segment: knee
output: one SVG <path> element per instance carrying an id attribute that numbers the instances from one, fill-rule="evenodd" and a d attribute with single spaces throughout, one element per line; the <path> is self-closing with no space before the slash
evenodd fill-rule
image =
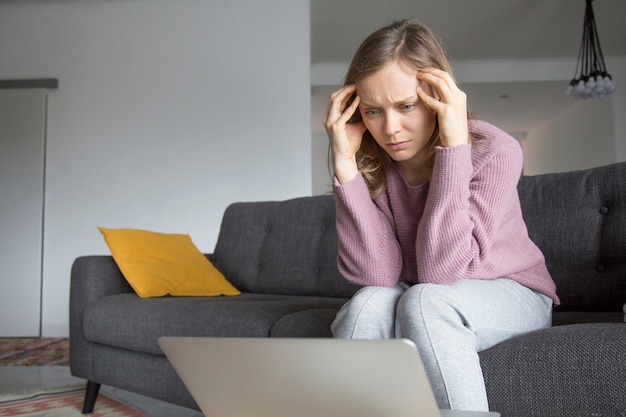
<path id="1" fill-rule="evenodd" d="M 357 291 L 349 301 L 344 305 L 340 311 L 352 312 L 371 311 L 379 311 L 383 313 L 391 310 L 395 310 L 398 301 L 406 289 L 400 285 L 390 287 L 382 287 L 372 286 L 364 287 Z"/>
<path id="2" fill-rule="evenodd" d="M 447 286 L 427 283 L 428 284 L 418 284 L 414 285 L 407 290 L 399 301 L 398 308 L 412 311 L 424 309 L 430 309 L 439 307 L 444 303 L 446 303 Z"/>
<path id="3" fill-rule="evenodd" d="M 430 322 L 437 321 L 440 326 L 444 321 L 455 325 L 464 324 L 463 314 L 455 304 L 453 294 L 450 294 L 451 287 L 446 285 L 430 284 L 416 284 L 406 291 L 399 301 L 397 308 L 397 320 L 410 323 L 414 326 L 427 327 Z"/>
<path id="4" fill-rule="evenodd" d="M 389 330 L 395 317 L 395 311 L 397 303 L 405 288 L 401 286 L 395 286 L 393 287 L 365 287 L 361 289 L 345 304 L 341 308 L 331 326 L 331 330 L 334 337 L 341 338 L 379 338 L 390 337 Z M 364 334 L 358 337 L 360 333 Z"/>

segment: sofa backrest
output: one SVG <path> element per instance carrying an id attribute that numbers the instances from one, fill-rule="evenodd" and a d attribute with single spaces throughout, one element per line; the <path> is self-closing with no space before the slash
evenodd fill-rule
<path id="1" fill-rule="evenodd" d="M 332 195 L 299 198 L 278 202 L 260 202 L 234 203 L 227 208 L 223 217 L 219 236 L 212 258 L 213 263 L 235 287 L 242 291 L 258 293 L 340 297 L 350 297 L 359 287 L 348 282 L 340 274 L 337 267 L 337 238 L 335 224 L 335 207 Z"/>
<path id="2" fill-rule="evenodd" d="M 542 250 L 546 258 L 547 266 L 556 284 L 561 304 L 555 311 L 620 311 L 626 300 L 626 162 L 580 171 L 522 177 L 518 187 L 524 216 L 531 238 Z"/>
<path id="3" fill-rule="evenodd" d="M 561 303 L 556 311 L 620 311 L 626 300 L 626 162 L 582 171 L 522 177 L 518 187 L 523 213 L 531 239 L 538 245 L 545 255 L 548 268 L 556 284 Z M 338 272 L 336 260 L 337 240 L 336 236 L 334 198 L 326 195 L 275 202 L 235 203 L 228 207 L 224 215 L 218 240 L 212 259 L 215 265 L 239 290 L 259 293 L 343 297 L 350 297 L 359 287 L 349 283 Z"/>

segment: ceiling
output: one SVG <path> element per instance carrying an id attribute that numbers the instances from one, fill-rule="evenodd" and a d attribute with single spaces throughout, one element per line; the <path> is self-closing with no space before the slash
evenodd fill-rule
<path id="1" fill-rule="evenodd" d="M 393 20 L 411 17 L 416 18 L 429 25 L 441 38 L 451 63 L 481 60 L 538 60 L 567 59 L 573 61 L 577 56 L 582 35 L 585 0 L 311 0 L 311 66 L 331 63 L 347 65 L 360 42 L 371 32 Z M 471 109 L 478 112 L 480 116 L 500 126 L 521 139 L 527 131 L 573 104 L 573 99 L 563 94 L 569 80 L 574 74 L 575 68 L 571 67 L 561 80 L 514 82 L 463 83 L 462 87 L 467 94 Z M 604 58 L 626 57 L 626 0 L 596 0 L 592 3 Z M 332 86 L 313 86 L 312 125 L 314 132 L 322 132 L 321 121 Z"/>

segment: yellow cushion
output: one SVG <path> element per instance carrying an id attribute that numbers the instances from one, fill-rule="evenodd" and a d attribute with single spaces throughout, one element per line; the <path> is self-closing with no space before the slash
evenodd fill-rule
<path id="1" fill-rule="evenodd" d="M 134 229 L 109 229 L 97 227 L 103 235 L 115 261 L 126 279 L 138 295 L 143 298 L 166 296 L 203 296 L 236 295 L 240 294 L 199 250 L 193 243 L 189 235 L 181 234 L 166 234 Z"/>

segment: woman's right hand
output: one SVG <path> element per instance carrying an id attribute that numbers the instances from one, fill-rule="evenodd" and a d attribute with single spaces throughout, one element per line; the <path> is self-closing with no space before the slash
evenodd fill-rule
<path id="1" fill-rule="evenodd" d="M 328 134 L 333 160 L 334 173 L 341 185 L 349 182 L 358 175 L 358 169 L 355 156 L 361 144 L 362 138 L 366 128 L 363 122 L 353 123 L 347 123 L 357 110 L 361 99 L 356 94 L 356 85 L 349 84 L 331 94 L 326 116 L 324 120 L 324 125 Z M 354 95 L 354 101 L 348 105 L 349 100 Z"/>

